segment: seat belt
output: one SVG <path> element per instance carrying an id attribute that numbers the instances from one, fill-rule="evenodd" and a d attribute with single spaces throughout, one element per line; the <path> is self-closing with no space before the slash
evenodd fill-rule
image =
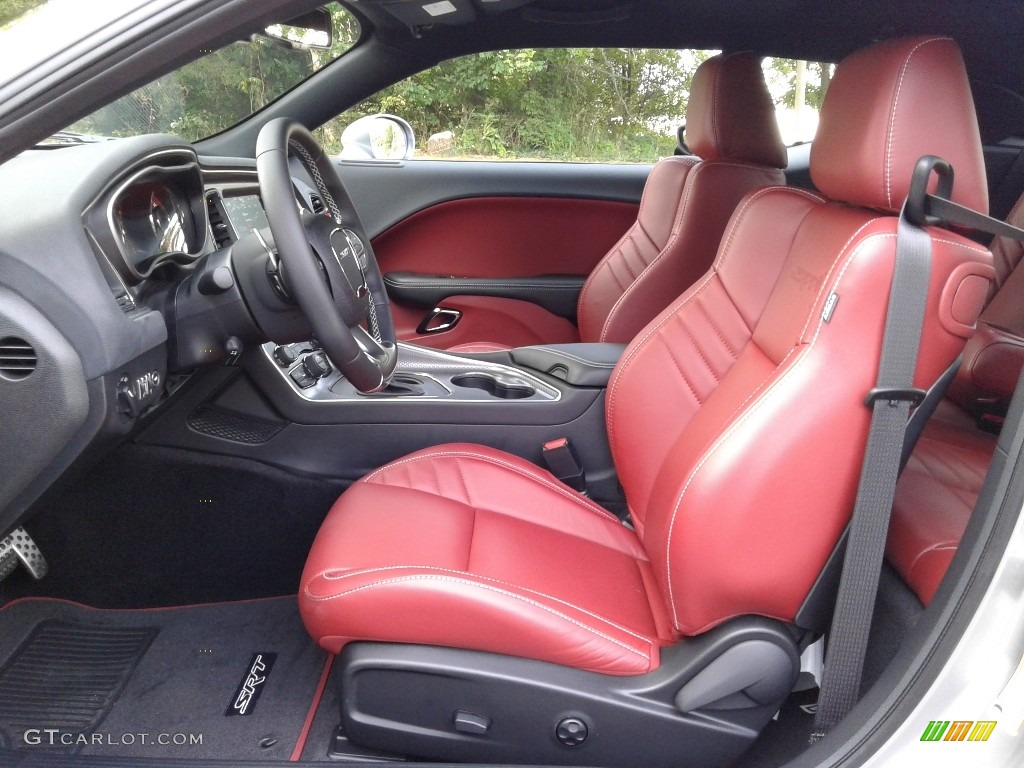
<path id="1" fill-rule="evenodd" d="M 869 392 L 865 402 L 872 410 L 872 418 L 850 527 L 810 743 L 816 743 L 851 710 L 857 702 L 904 440 L 911 408 L 922 401 L 926 393 L 913 387 L 931 268 L 931 238 L 924 226 L 951 223 L 1024 241 L 1024 231 L 949 201 L 954 172 L 946 161 L 927 155 L 918 161 L 898 224 L 895 261 L 876 387 Z M 936 194 L 927 194 L 927 186 L 934 172 L 940 180 Z"/>

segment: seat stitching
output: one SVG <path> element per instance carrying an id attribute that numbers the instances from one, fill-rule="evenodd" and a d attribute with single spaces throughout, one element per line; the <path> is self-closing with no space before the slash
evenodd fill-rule
<path id="1" fill-rule="evenodd" d="M 469 488 L 462 471 L 461 464 L 456 460 L 454 464 L 465 493 L 467 504 L 474 506 Z M 475 515 L 474 517 L 474 526 L 475 524 Z"/>
<path id="2" fill-rule="evenodd" d="M 816 343 L 824 322 L 820 312 L 813 311 L 799 338 L 803 338 L 814 316 L 818 316 L 818 324 L 813 337 L 807 344 L 797 343 L 769 375 L 728 418 L 733 419 L 739 412 L 739 418 L 730 425 L 728 429 L 719 436 L 691 472 L 679 494 L 670 521 L 665 550 L 666 570 L 670 602 L 676 629 L 680 631 L 677 605 L 673 594 L 671 545 L 679 510 L 684 496 L 698 473 L 725 441 L 747 421 L 766 402 L 767 398 L 796 367 L 799 362 L 807 358 L 807 354 Z M 858 252 L 869 241 L 878 237 L 888 237 L 892 235 L 872 235 L 859 243 L 842 259 L 853 238 L 846 243 L 834 262 L 812 307 L 816 307 L 827 285 L 832 291 L 839 285 Z M 771 375 L 785 367 L 790 358 L 796 356 L 795 362 L 772 381 Z M 834 281 L 828 282 L 840 261 L 844 264 Z M 740 412 L 756 397 L 757 401 L 745 412 Z"/>
<path id="3" fill-rule="evenodd" d="M 605 623 L 644 642 L 650 642 L 650 638 L 641 635 L 605 617 L 590 611 L 578 605 L 543 592 L 495 578 L 472 573 L 473 579 L 480 579 L 530 593 L 574 609 Z M 342 572 L 335 576 L 329 575 L 331 571 L 323 571 L 320 576 L 328 581 L 339 581 L 350 577 L 365 575 L 371 573 L 412 568 L 434 571 L 450 574 L 465 575 L 464 573 L 456 570 L 433 566 L 415 565 L 396 565 Z"/>
<path id="4" fill-rule="evenodd" d="M 444 498 L 445 496 L 441 488 L 440 476 L 435 463 L 431 463 L 430 465 L 431 472 L 436 490 L 438 496 Z"/>
<path id="5" fill-rule="evenodd" d="M 462 457 L 476 459 L 504 467 L 523 476 L 527 477 L 573 501 L 584 508 L 601 515 L 615 522 L 621 522 L 613 514 L 573 494 L 569 491 L 560 488 L 542 477 L 528 472 L 507 462 L 482 454 L 465 451 L 438 451 L 389 463 L 366 476 L 358 482 L 368 482 L 378 475 L 392 468 L 442 456 Z"/>
<path id="6" fill-rule="evenodd" d="M 698 406 L 698 407 L 704 402 L 696 392 L 693 386 L 689 380 L 680 363 L 677 359 L 674 354 L 672 345 L 662 338 L 668 357 L 674 365 L 682 381 Z"/>
<path id="7" fill-rule="evenodd" d="M 892 151 L 897 109 L 904 80 L 911 59 L 919 49 L 928 44 L 948 39 L 949 38 L 935 37 L 921 42 L 908 52 L 902 66 L 889 117 L 889 128 L 886 149 L 885 180 L 887 205 L 892 208 L 892 192 L 891 188 L 892 168 Z"/>
<path id="8" fill-rule="evenodd" d="M 633 341 L 627 349 L 627 355 L 621 362 L 608 386 L 607 426 L 610 445 L 614 445 L 614 420 L 613 416 L 618 391 L 617 384 L 631 363 L 644 348 L 649 341 L 672 317 L 700 295 L 712 280 L 718 276 L 717 268 L 726 257 L 739 224 L 748 208 L 758 199 L 772 192 L 797 195 L 818 203 L 825 203 L 824 199 L 817 195 L 797 188 L 775 186 L 764 188 L 750 194 L 734 214 L 715 261 L 701 281 L 692 286 L 673 304 L 664 311 L 662 320 L 653 328 L 649 326 L 644 335 Z M 748 332 L 752 337 L 753 330 L 748 328 Z"/>
<path id="9" fill-rule="evenodd" d="M 699 346 L 696 338 L 687 325 L 683 315 L 677 314 L 677 318 L 687 338 L 688 338 L 697 354 L 716 382 L 720 382 L 720 375 L 710 363 L 702 350 Z"/>
<path id="10" fill-rule="evenodd" d="M 686 192 L 676 214 L 669 239 L 656 256 L 624 290 L 609 312 L 603 327 L 600 339 L 604 340 L 609 329 L 612 317 L 620 309 L 620 305 L 630 291 L 634 290 L 642 280 L 652 274 L 652 270 L 674 245 L 681 236 L 679 225 L 686 214 L 697 174 L 707 168 L 729 167 L 756 170 L 768 173 L 768 169 L 759 165 L 721 160 L 702 161 L 693 167 L 685 180 Z M 772 184 L 769 188 L 777 188 L 778 184 Z"/>
<path id="11" fill-rule="evenodd" d="M 641 223 L 645 209 L 649 204 L 649 184 L 645 183 L 636 221 L 624 234 L 601 260 L 592 272 L 590 278 L 587 279 L 581 292 L 578 304 L 578 314 L 582 314 L 582 308 L 589 290 L 594 283 L 593 279 L 599 269 L 603 267 L 612 259 L 623 244 L 629 240 L 634 229 L 639 227 L 647 239 L 653 243 L 653 240 L 643 227 Z M 658 164 L 684 165 L 688 167 L 687 173 L 701 160 L 688 157 L 671 157 L 661 160 Z M 658 163 L 652 169 L 651 174 L 655 173 Z"/>
<path id="12" fill-rule="evenodd" d="M 738 354 L 729 343 L 724 335 L 703 303 L 698 301 L 696 305 L 705 318 L 707 322 L 731 356 L 734 361 L 738 358 Z"/>
<path id="13" fill-rule="evenodd" d="M 717 275 L 713 267 L 705 275 L 701 282 L 692 286 L 673 306 L 666 310 L 665 317 L 653 328 L 647 331 L 639 341 L 634 341 L 625 358 L 614 372 L 608 388 L 609 394 L 607 410 L 608 418 L 606 419 L 610 445 L 614 445 L 614 437 L 615 433 L 613 416 L 616 404 L 618 391 L 617 384 L 626 370 L 639 353 L 672 317 L 689 303 L 698 297 Z"/>
<path id="14" fill-rule="evenodd" d="M 322 597 L 311 595 L 307 587 L 306 594 L 309 599 L 319 602 L 325 602 L 382 586 L 411 581 L 435 581 L 448 582 L 467 585 L 494 592 L 526 603 L 549 613 L 583 629 L 645 659 L 650 663 L 650 655 L 628 645 L 559 611 L 523 596 L 491 586 L 464 579 L 426 575 L 417 575 L 382 580 L 332 595 Z"/>
<path id="15" fill-rule="evenodd" d="M 931 553 L 943 551 L 956 551 L 958 544 L 950 545 L 938 545 L 930 546 L 917 554 L 907 568 L 908 574 L 912 574 L 919 565 L 924 556 Z"/>

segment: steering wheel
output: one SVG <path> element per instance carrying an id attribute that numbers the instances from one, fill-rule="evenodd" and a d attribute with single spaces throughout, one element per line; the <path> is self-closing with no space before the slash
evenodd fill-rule
<path id="1" fill-rule="evenodd" d="M 268 122 L 257 137 L 256 158 L 260 190 L 274 242 L 281 258 L 288 287 L 314 330 L 315 336 L 330 359 L 358 391 L 368 394 L 386 388 L 397 364 L 397 345 L 387 292 L 371 246 L 351 199 L 331 161 L 305 126 L 283 117 Z M 327 209 L 321 214 L 299 211 L 295 198 L 289 159 L 290 152 L 307 169 Z"/>

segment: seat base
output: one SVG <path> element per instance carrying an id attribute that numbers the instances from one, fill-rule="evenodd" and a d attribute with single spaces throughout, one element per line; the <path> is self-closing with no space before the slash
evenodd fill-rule
<path id="1" fill-rule="evenodd" d="M 353 642 L 339 655 L 342 729 L 353 745 L 430 760 L 565 765 L 670 767 L 684 762 L 708 768 L 728 765 L 747 749 L 789 694 L 799 672 L 799 653 L 792 633 L 783 623 L 758 617 L 741 617 L 700 636 L 663 649 L 661 667 L 650 673 L 628 677 L 605 675 L 548 663 L 483 652 L 431 646 Z"/>

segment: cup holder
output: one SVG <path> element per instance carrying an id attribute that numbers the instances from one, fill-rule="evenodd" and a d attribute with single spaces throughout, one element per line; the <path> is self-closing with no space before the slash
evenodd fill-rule
<path id="1" fill-rule="evenodd" d="M 492 397 L 503 399 L 517 399 L 528 398 L 536 394 L 535 388 L 526 382 L 513 380 L 509 381 L 500 379 L 492 375 L 480 373 L 460 374 L 452 378 L 451 383 L 457 386 L 482 390 Z"/>

